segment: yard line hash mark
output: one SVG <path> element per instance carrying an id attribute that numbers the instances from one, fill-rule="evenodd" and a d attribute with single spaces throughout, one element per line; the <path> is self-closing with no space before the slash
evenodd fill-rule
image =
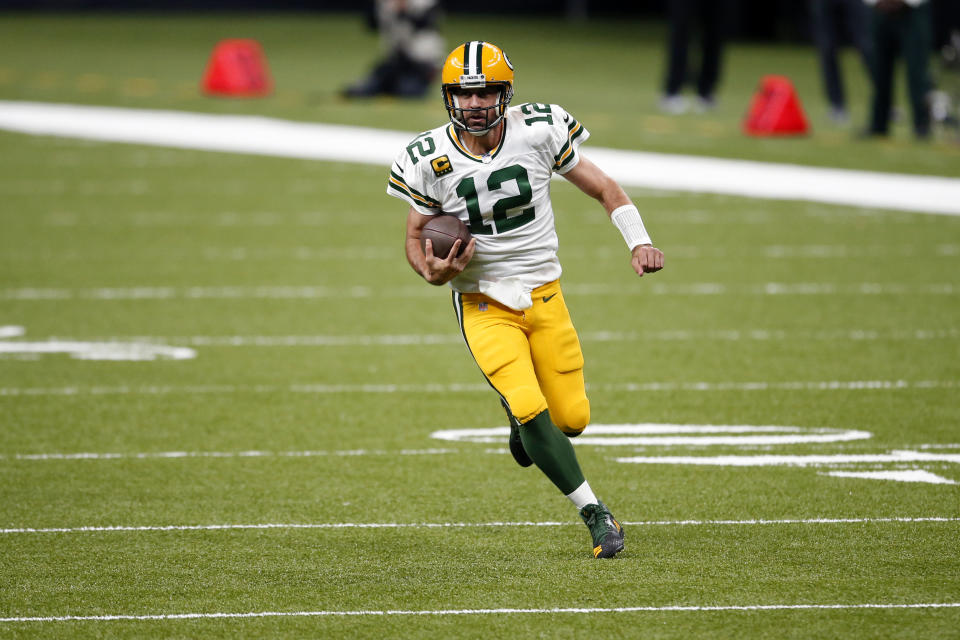
<path id="1" fill-rule="evenodd" d="M 129 336 L 89 336 L 85 337 L 49 336 L 45 340 L 58 341 L 92 341 L 108 343 L 130 342 L 198 347 L 327 347 L 384 346 L 462 345 L 463 337 L 455 333 L 432 334 L 369 334 L 261 335 Z M 960 338 L 960 328 L 939 329 L 888 330 L 854 329 L 819 330 L 815 331 L 768 329 L 696 330 L 601 331 L 584 331 L 580 333 L 581 340 L 591 342 L 658 341 L 693 341 L 700 340 L 736 342 L 741 341 L 827 340 L 862 341 L 901 340 L 950 340 Z M 3 334 L 6 327 L 0 326 L 0 337 L 22 337 L 22 333 Z"/>
<path id="2" fill-rule="evenodd" d="M 117 259 L 135 254 L 142 258 L 219 261 L 284 260 L 298 260 L 309 261 L 355 259 L 389 261 L 395 259 L 390 246 L 351 245 L 334 247 L 228 246 L 209 246 L 193 249 L 112 247 L 108 249 L 99 248 L 95 251 L 76 248 L 66 251 L 43 250 L 19 248 L 1 250 L 0 256 L 8 260 L 31 261 L 41 257 L 46 261 L 80 261 L 107 255 Z M 774 260 L 785 259 L 832 258 L 841 259 L 871 257 L 883 258 L 927 255 L 928 248 L 899 245 L 873 245 L 866 247 L 837 244 L 833 245 L 770 245 L 738 248 L 737 256 L 741 258 L 750 255 Z M 136 217 L 112 217 L 101 220 L 66 218 L 61 215 L 47 221 L 47 226 L 115 226 L 119 225 L 148 226 L 136 223 Z M 671 256 L 691 259 L 731 257 L 735 250 L 724 247 L 708 247 L 676 245 L 670 247 Z M 590 249 L 582 248 L 564 249 L 567 258 L 586 259 L 620 258 L 620 251 L 608 246 Z M 960 243 L 936 244 L 932 256 L 952 258 L 960 255 Z M 183 215 L 175 224 L 172 220 L 168 225 L 183 227 L 212 224 L 203 217 Z M 277 213 L 271 225 L 292 224 L 294 220 Z M 249 226 L 267 226 L 254 219 Z"/>
<path id="3" fill-rule="evenodd" d="M 534 521 L 520 522 L 450 523 L 278 523 L 187 525 L 126 526 L 95 526 L 39 528 L 10 528 L 0 529 L 0 534 L 32 534 L 138 532 L 193 531 L 249 530 L 340 529 L 430 529 L 552 527 L 579 526 L 576 522 Z M 793 519 L 701 520 L 624 521 L 623 525 L 660 527 L 681 526 L 737 526 L 792 525 L 869 524 L 898 524 L 953 523 L 960 522 L 960 517 L 878 517 L 874 518 L 827 518 Z"/>
<path id="4" fill-rule="evenodd" d="M 81 299 L 98 301 L 178 299 L 195 300 L 224 299 L 369 299 L 424 297 L 433 296 L 435 292 L 418 287 L 403 287 L 380 290 L 361 285 L 338 287 L 322 285 L 289 285 L 285 286 L 149 286 L 77 288 L 51 288 L 31 287 L 0 289 L 0 300 L 45 301 Z M 771 296 L 798 295 L 960 295 L 960 286 L 950 282 L 932 283 L 892 283 L 888 282 L 834 283 L 817 282 L 795 283 L 782 283 L 778 282 L 731 284 L 707 283 L 653 283 L 640 289 L 623 289 L 604 283 L 571 283 L 564 286 L 564 291 L 569 295 L 669 295 L 692 296 L 748 295 Z"/>
<path id="5" fill-rule="evenodd" d="M 123 395 L 209 394 L 270 393 L 340 394 L 345 393 L 374 394 L 417 393 L 489 393 L 489 386 L 481 383 L 419 384 L 302 384 L 286 386 L 263 385 L 129 386 L 99 387 L 0 387 L 0 397 L 38 396 Z M 960 387 L 960 380 L 861 380 L 855 381 L 715 382 L 661 382 L 601 384 L 588 384 L 586 389 L 597 392 L 668 392 L 763 391 L 880 391 L 922 389 L 952 389 Z"/>
<path id="6" fill-rule="evenodd" d="M 442 455 L 460 452 L 455 449 L 430 448 L 432 449 L 407 449 L 396 451 L 359 449 L 326 451 L 322 450 L 284 451 L 279 452 L 255 450 L 228 452 L 202 451 L 177 451 L 126 453 L 99 453 L 91 452 L 0 455 L 0 460 L 37 461 L 70 460 L 155 459 L 212 458 L 298 457 L 327 457 L 392 456 Z"/>
<path id="7" fill-rule="evenodd" d="M 350 617 L 373 616 L 442 616 L 532 614 L 547 614 L 648 613 L 673 612 L 725 612 L 800 611 L 885 609 L 936 609 L 960 607 L 960 602 L 940 602 L 936 603 L 859 603 L 791 604 L 717 605 L 684 605 L 574 608 L 568 607 L 540 608 L 456 609 L 420 610 L 352 610 L 229 612 L 162 614 L 126 614 L 79 616 L 75 615 L 63 616 L 0 617 L 0 623 L 57 622 L 156 621 L 284 617 Z"/>

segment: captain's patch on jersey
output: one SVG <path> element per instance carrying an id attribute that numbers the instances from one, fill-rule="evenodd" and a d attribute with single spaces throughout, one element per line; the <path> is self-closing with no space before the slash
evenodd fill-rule
<path id="1" fill-rule="evenodd" d="M 436 176 L 438 177 L 453 171 L 452 165 L 447 155 L 442 155 L 432 160 L 431 165 Z"/>

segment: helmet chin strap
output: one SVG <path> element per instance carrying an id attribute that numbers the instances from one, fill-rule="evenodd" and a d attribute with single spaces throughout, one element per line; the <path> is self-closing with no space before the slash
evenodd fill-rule
<path id="1" fill-rule="evenodd" d="M 499 117 L 495 119 L 494 123 L 481 130 L 473 130 L 468 128 L 465 120 L 466 118 L 464 111 L 460 106 L 459 96 L 452 95 L 451 96 L 455 110 L 459 110 L 464 120 L 462 123 L 464 131 L 475 137 L 481 137 L 490 132 L 499 121 Z M 497 104 L 499 104 L 503 92 L 502 91 L 498 93 Z M 489 108 L 495 108 L 496 104 L 495 106 Z"/>

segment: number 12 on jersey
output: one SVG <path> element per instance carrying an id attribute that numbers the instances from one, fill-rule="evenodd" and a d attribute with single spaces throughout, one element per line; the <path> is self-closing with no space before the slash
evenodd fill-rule
<path id="1" fill-rule="evenodd" d="M 487 178 L 486 187 L 491 192 L 500 190 L 504 184 L 512 181 L 516 183 L 519 193 L 496 200 L 493 204 L 492 225 L 484 222 L 474 177 L 466 177 L 457 185 L 456 194 L 465 199 L 470 220 L 469 229 L 473 235 L 492 235 L 494 231 L 498 234 L 520 227 L 532 221 L 535 217 L 534 207 L 525 208 L 518 214 L 508 217 L 507 212 L 524 206 L 532 201 L 532 191 L 526 169 L 520 165 L 512 165 L 492 172 Z"/>

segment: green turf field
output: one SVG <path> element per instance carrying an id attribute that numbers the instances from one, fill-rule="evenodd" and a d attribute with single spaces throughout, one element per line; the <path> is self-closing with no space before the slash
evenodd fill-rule
<path id="1" fill-rule="evenodd" d="M 502 410 L 459 340 L 448 291 L 425 284 L 407 267 L 402 248 L 405 204 L 384 195 L 387 168 L 0 134 L 0 343 L 54 345 L 92 358 L 90 343 L 163 350 L 154 360 L 83 359 L 27 347 L 0 353 L 0 637 L 345 637 L 960 638 L 960 218 L 797 202 L 631 189 L 668 267 L 638 281 L 619 238 L 597 205 L 561 180 L 554 189 L 566 296 L 583 343 L 596 425 L 681 425 L 670 442 L 647 426 L 638 443 L 580 443 L 577 454 L 592 486 L 625 524 L 628 548 L 612 562 L 591 559 L 589 535 L 571 506 L 535 469 L 519 469 L 502 440 L 437 439 L 435 431 L 505 427 Z M 334 94 L 372 61 L 375 40 L 355 17 L 6 17 L 0 20 L 0 99 L 236 113 L 417 131 L 443 122 L 440 100 L 345 103 Z M 663 35 L 655 27 L 628 23 L 503 23 L 449 18 L 449 41 L 480 37 L 503 44 L 518 67 L 518 99 L 562 103 L 594 133 L 590 145 L 946 176 L 960 175 L 960 149 L 944 131 L 930 144 L 916 144 L 902 122 L 889 142 L 862 141 L 828 124 L 810 48 L 734 45 L 718 112 L 667 119 L 655 111 Z M 278 88 L 263 100 L 216 100 L 200 96 L 196 86 L 213 42 L 225 36 L 261 39 Z M 762 73 L 785 73 L 795 81 L 814 124 L 814 135 L 799 140 L 755 140 L 739 134 L 740 118 Z M 854 113 L 864 114 L 867 90 L 849 57 Z"/>

